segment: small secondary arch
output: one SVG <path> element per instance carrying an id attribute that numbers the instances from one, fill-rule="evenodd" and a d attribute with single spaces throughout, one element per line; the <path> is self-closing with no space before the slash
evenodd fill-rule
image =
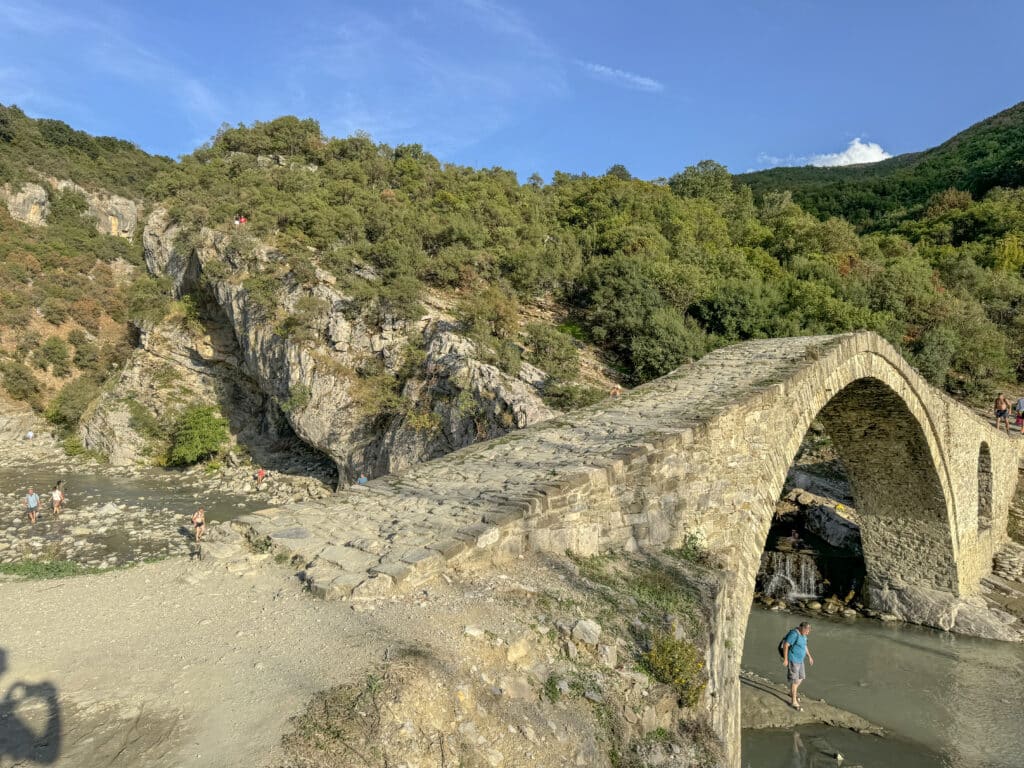
<path id="1" fill-rule="evenodd" d="M 977 523 L 979 533 L 990 530 L 992 526 L 992 506 L 993 474 L 991 453 L 987 442 L 982 442 L 979 447 L 978 458 L 978 484 Z"/>

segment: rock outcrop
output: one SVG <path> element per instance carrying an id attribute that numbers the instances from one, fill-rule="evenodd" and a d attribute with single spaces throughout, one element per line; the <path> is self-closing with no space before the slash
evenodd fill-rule
<path id="1" fill-rule="evenodd" d="M 291 276 L 288 256 L 256 242 L 243 257 L 232 235 L 204 229 L 185 252 L 175 245 L 179 232 L 162 209 L 155 211 L 142 234 L 147 265 L 153 274 L 169 276 L 177 296 L 190 294 L 201 307 L 207 334 L 219 334 L 218 353 L 201 349 L 201 341 L 164 326 L 141 329 L 139 347 L 116 388 L 105 396 L 106 404 L 87 415 L 81 430 L 84 444 L 124 461 L 136 461 L 140 454 L 140 442 L 126 433 L 126 401 L 133 398 L 155 414 L 159 404 L 137 396 L 153 388 L 145 380 L 170 365 L 183 374 L 179 382 L 196 398 L 221 404 L 238 432 L 267 433 L 270 422 L 284 421 L 303 442 L 333 459 L 343 481 L 389 473 L 550 417 L 556 413 L 543 403 L 538 390 L 546 375 L 525 364 L 517 378 L 477 359 L 474 343 L 456 334 L 455 327 L 440 310 L 410 321 L 386 316 L 367 319 L 354 299 L 336 288 L 334 276 L 318 270 L 314 285 L 300 284 Z M 260 271 L 273 273 L 279 280 L 274 318 L 255 296 L 247 278 Z M 283 332 L 280 320 L 299 314 L 302 301 L 313 302 L 324 311 L 305 316 L 306 332 L 299 336 Z M 228 381 L 245 382 L 240 393 L 224 396 Z M 390 393 L 396 381 L 401 385 L 400 393 Z"/>
<path id="2" fill-rule="evenodd" d="M 34 183 L 25 183 L 19 188 L 13 189 L 10 184 L 4 184 L 0 189 L 0 195 L 4 200 L 9 213 L 14 219 L 25 223 L 38 226 L 45 225 L 47 215 L 49 211 L 49 198 L 47 192 L 41 185 Z"/>
<path id="3" fill-rule="evenodd" d="M 86 215 L 93 219 L 99 233 L 128 239 L 132 239 L 138 224 L 141 205 L 135 201 L 102 191 L 89 191 L 70 180 L 49 178 L 45 181 L 54 189 L 64 192 L 68 191 L 82 195 L 87 203 Z M 49 192 L 39 183 L 27 182 L 15 189 L 9 183 L 0 187 L 0 197 L 4 200 L 12 218 L 33 225 L 44 226 L 50 209 Z"/>

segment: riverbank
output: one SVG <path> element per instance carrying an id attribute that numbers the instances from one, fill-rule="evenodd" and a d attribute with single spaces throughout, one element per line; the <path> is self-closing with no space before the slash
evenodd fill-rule
<path id="1" fill-rule="evenodd" d="M 181 469 L 163 469 L 152 467 L 111 467 L 86 456 L 69 457 L 51 435 L 36 432 L 31 440 L 8 435 L 0 438 L 0 563 L 17 563 L 29 560 L 67 561 L 91 568 L 107 568 L 142 560 L 189 553 L 192 528 L 189 517 L 198 506 L 205 507 L 209 521 L 224 521 L 250 511 L 292 502 L 326 497 L 333 493 L 333 479 L 327 466 L 302 454 L 289 463 L 277 462 L 285 470 L 271 472 L 259 489 L 255 483 L 256 466 L 236 459 Z M 67 503 L 59 517 L 53 514 L 48 495 L 58 480 L 64 481 Z M 32 525 L 26 516 L 24 498 L 31 485 L 42 501 L 37 522 Z"/>
<path id="2" fill-rule="evenodd" d="M 354 746 L 374 765 L 580 765 L 609 768 L 625 754 L 658 765 L 717 765 L 717 743 L 695 709 L 680 714 L 677 691 L 639 670 L 622 610 L 611 611 L 609 587 L 586 581 L 569 561 L 528 557 L 510 562 L 502 573 L 457 574 L 413 593 L 347 603 L 318 600 L 304 591 L 292 572 L 270 554 L 251 551 L 227 531 L 214 537 L 204 561 L 175 558 L 126 570 L 54 582 L 0 583 L 5 622 L 0 659 L 0 695 L 17 690 L 3 734 L 20 734 L 21 743 L 0 743 L 0 763 L 16 747 L 22 760 L 49 754 L 47 765 L 99 768 L 114 764 L 167 768 L 183 766 L 328 768 Z M 41 737 L 50 722 L 51 738 Z"/>
<path id="3" fill-rule="evenodd" d="M 859 763 L 866 766 L 900 765 L 904 768 L 1019 768 L 1024 748 L 1024 734 L 1019 727 L 1024 708 L 1017 690 L 1024 667 L 1024 645 L 979 639 L 906 624 L 846 619 L 820 616 L 809 618 L 812 626 L 809 645 L 815 661 L 800 689 L 802 701 L 826 699 L 830 705 L 861 716 L 886 729 L 886 738 L 863 735 L 845 728 L 822 729 L 812 725 L 787 724 L 780 730 L 744 731 L 744 768 L 773 768 L 781 764 L 812 765 L 808 762 L 787 761 L 798 752 L 810 752 L 808 734 L 824 737 L 847 755 L 845 765 Z M 781 684 L 785 677 L 775 649 L 781 636 L 803 618 L 754 607 L 749 619 L 742 664 L 744 671 Z M 793 749 L 793 733 L 804 734 L 802 751 Z"/>

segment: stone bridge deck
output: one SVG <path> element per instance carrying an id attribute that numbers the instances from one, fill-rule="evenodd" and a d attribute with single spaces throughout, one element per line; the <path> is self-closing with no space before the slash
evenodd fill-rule
<path id="1" fill-rule="evenodd" d="M 778 339 L 749 342 L 725 348 L 622 396 L 453 453 L 400 474 L 380 478 L 363 487 L 344 490 L 331 499 L 264 510 L 240 519 L 250 538 L 272 546 L 302 565 L 315 593 L 323 597 L 372 596 L 418 585 L 449 566 L 515 555 L 524 548 L 589 554 L 608 548 L 609 542 L 626 549 L 669 543 L 675 536 L 639 508 L 653 503 L 649 498 L 600 521 L 588 520 L 583 506 L 639 471 L 703 438 L 711 423 L 730 413 L 742 422 L 743 413 L 765 408 L 761 403 L 786 398 L 789 384 L 826 357 L 850 357 L 845 347 L 883 346 L 898 359 L 892 348 L 870 333 Z M 710 465 L 675 468 L 687 477 L 686 491 L 693 492 L 695 478 L 704 493 L 698 503 L 720 505 L 736 501 L 726 476 L 699 476 L 717 471 Z M 727 435 L 727 440 L 751 443 L 732 448 L 750 454 L 763 450 L 768 462 L 773 450 L 756 442 L 772 439 L 762 431 Z M 930 397 L 948 400 L 982 431 L 986 423 L 933 389 Z"/>
<path id="2" fill-rule="evenodd" d="M 399 584 L 408 587 L 433 577 L 449 563 L 463 564 L 481 556 L 516 555 L 519 543 L 503 535 L 503 528 L 512 525 L 524 528 L 530 548 L 597 553 L 600 533 L 577 525 L 581 513 L 569 510 L 584 485 L 611 484 L 633 463 L 646 463 L 667 439 L 689 442 L 709 420 L 760 392 L 776 387 L 840 337 L 805 337 L 741 344 L 718 351 L 663 378 L 596 405 L 487 442 L 471 446 L 399 474 L 378 478 L 365 486 L 343 490 L 330 499 L 267 509 L 238 519 L 250 536 L 311 565 L 306 571 L 316 593 L 324 597 L 369 596 L 384 593 Z"/>

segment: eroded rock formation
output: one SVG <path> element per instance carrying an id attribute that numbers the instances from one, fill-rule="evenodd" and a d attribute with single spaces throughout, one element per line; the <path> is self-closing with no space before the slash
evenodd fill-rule
<path id="1" fill-rule="evenodd" d="M 97 231 L 102 234 L 130 239 L 134 236 L 138 224 L 141 206 L 138 202 L 102 191 L 90 191 L 69 180 L 64 179 L 48 178 L 46 182 L 52 189 L 80 194 L 84 197 L 87 207 L 85 214 L 94 220 Z M 0 188 L 0 196 L 5 202 L 10 215 L 16 220 L 36 226 L 45 226 L 50 207 L 50 200 L 48 190 L 39 183 L 27 182 L 16 188 L 7 183 Z"/>
<path id="2" fill-rule="evenodd" d="M 143 235 L 147 265 L 152 273 L 171 277 L 176 295 L 190 294 L 203 310 L 204 331 L 194 335 L 165 324 L 140 330 L 140 346 L 118 384 L 82 422 L 82 442 L 122 463 L 138 460 L 144 440 L 132 435 L 128 402 L 134 399 L 155 415 L 175 401 L 138 395 L 153 390 L 154 375 L 172 381 L 192 398 L 221 404 L 237 432 L 277 437 L 282 420 L 303 442 L 330 457 L 337 464 L 342 481 L 393 472 L 471 444 L 554 416 L 538 395 L 545 374 L 526 364 L 515 377 L 477 359 L 474 343 L 458 335 L 455 327 L 440 310 L 410 321 L 385 316 L 367 320 L 354 300 L 337 288 L 333 276 L 320 271 L 312 288 L 288 278 L 286 255 L 257 243 L 249 256 L 242 257 L 226 234 L 205 229 L 189 249 L 177 248 L 178 230 L 159 209 L 151 217 Z M 284 333 L 247 288 L 245 279 L 253 265 L 279 267 L 282 277 L 276 312 L 284 317 L 295 312 L 302 298 L 314 298 L 326 311 L 310 320 L 309 332 L 300 338 Z M 386 392 L 373 389 L 392 384 L 401 368 L 400 404 L 381 407 Z"/>

